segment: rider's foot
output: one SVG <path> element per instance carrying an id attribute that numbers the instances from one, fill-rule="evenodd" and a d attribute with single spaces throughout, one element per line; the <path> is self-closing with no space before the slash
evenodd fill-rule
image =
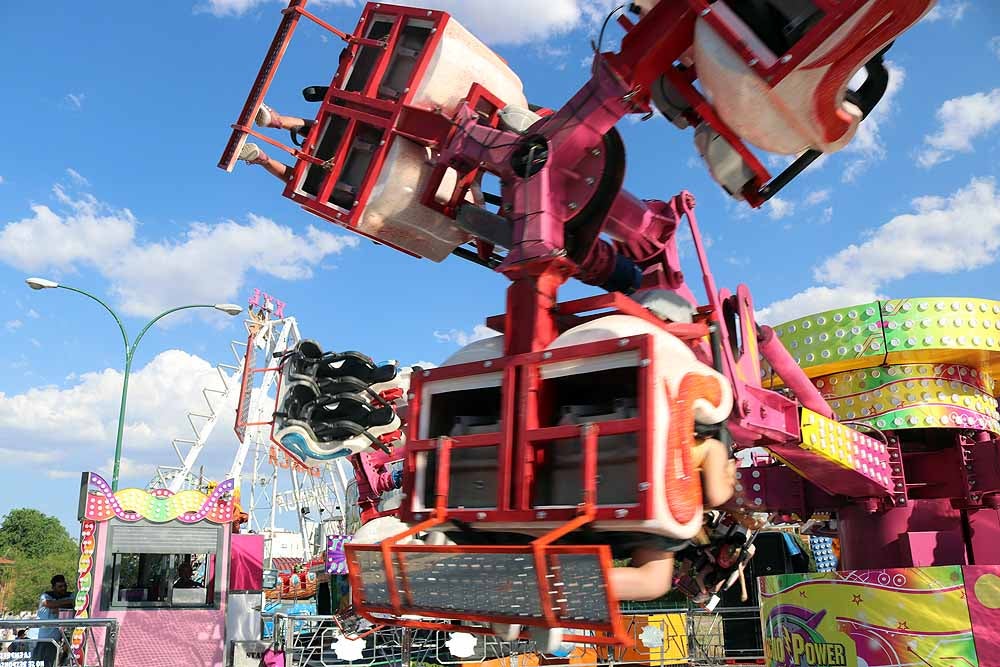
<path id="1" fill-rule="evenodd" d="M 255 124 L 262 127 L 277 128 L 281 128 L 281 118 L 280 114 L 266 104 L 262 104 L 257 113 L 255 119 Z"/>
<path id="2" fill-rule="evenodd" d="M 259 146 L 253 143 L 245 143 L 239 154 L 239 159 L 243 160 L 249 164 L 261 164 L 267 160 L 266 154 L 261 150 Z"/>

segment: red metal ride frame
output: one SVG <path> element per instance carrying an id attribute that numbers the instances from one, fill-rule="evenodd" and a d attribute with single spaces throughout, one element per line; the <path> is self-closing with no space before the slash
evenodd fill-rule
<path id="1" fill-rule="evenodd" d="M 400 40 L 402 22 L 417 16 L 439 28 L 450 18 L 445 13 L 368 3 L 352 36 L 329 27 L 304 10 L 304 0 L 292 0 L 220 164 L 228 169 L 249 128 L 298 18 L 309 17 L 350 44 L 302 150 L 288 149 L 299 159 L 283 193 L 311 212 L 358 232 L 358 214 L 367 202 L 393 141 L 413 141 L 437 150 L 435 181 L 423 194 L 424 204 L 454 216 L 468 188 L 484 171 L 497 175 L 502 183 L 503 213 L 514 241 L 499 270 L 511 280 L 503 325 L 505 353 L 488 371 L 502 374 L 501 428 L 495 433 L 420 441 L 419 426 L 421 383 L 486 372 L 482 363 L 431 370 L 414 382 L 404 488 L 413 492 L 418 458 L 437 455 L 434 508 L 423 511 L 404 504 L 401 518 L 417 522 L 410 530 L 378 545 L 347 545 L 355 608 L 378 623 L 385 614 L 397 625 L 480 632 L 487 630 L 402 617 L 406 616 L 563 627 L 602 632 L 596 637 L 566 637 L 592 643 L 619 643 L 625 640 L 613 595 L 607 589 L 607 619 L 583 622 L 564 617 L 550 586 L 560 554 L 595 557 L 606 590 L 610 556 L 607 546 L 561 546 L 553 541 L 586 523 L 616 518 L 618 510 L 649 514 L 642 492 L 636 507 L 596 507 L 594 479 L 599 434 L 638 432 L 642 451 L 652 383 L 640 368 L 640 417 L 582 428 L 547 425 L 542 418 L 540 367 L 556 361 L 636 349 L 648 359 L 648 341 L 640 335 L 628 342 L 604 341 L 550 351 L 545 349 L 586 307 L 558 303 L 558 288 L 571 277 L 584 277 L 601 286 L 622 257 L 644 271 L 644 287 L 658 286 L 694 302 L 677 265 L 675 233 L 680 216 L 688 216 L 709 300 L 688 328 L 661 323 L 625 296 L 616 295 L 600 304 L 656 323 L 669 331 L 689 336 L 691 347 L 732 381 L 737 401 L 729 426 L 740 445 L 798 443 L 798 402 L 760 386 L 756 326 L 749 291 L 741 285 L 734 294 L 716 289 L 693 214 L 694 198 L 685 192 L 667 202 L 643 201 L 621 189 L 625 160 L 613 128 L 624 115 L 650 110 L 650 87 L 663 75 L 688 99 L 695 120 L 706 120 L 742 157 L 756 176 L 743 195 L 755 206 L 770 175 L 694 87 L 696 71 L 673 66 L 691 46 L 697 13 L 712 9 L 702 0 L 664 0 L 634 26 L 626 20 L 621 52 L 597 55 L 593 76 L 566 104 L 531 127 L 531 138 L 546 149 L 544 163 L 537 168 L 530 158 L 518 172 L 516 152 L 527 148 L 526 136 L 497 128 L 498 99 L 475 84 L 455 118 L 411 106 L 413 85 L 394 100 L 380 99 L 379 85 Z M 437 608 L 418 596 L 407 560 L 422 555 L 484 554 L 533 557 L 540 614 L 530 617 Z M 538 521 L 530 496 L 536 443 L 578 435 L 582 436 L 584 496 L 579 506 L 547 510 L 551 531 L 528 546 L 439 547 L 401 544 L 403 540 L 453 519 L 487 522 L 492 519 Z M 463 448 L 497 447 L 499 491 L 495 509 L 473 510 L 448 507 L 450 456 Z M 339 207 L 329 201 L 361 127 L 375 128 L 379 138 L 368 168 L 355 190 L 353 206 Z M 343 90 L 361 49 L 376 49 L 370 75 L 357 92 Z M 331 156 L 316 157 L 320 136 L 334 118 L 345 121 L 343 135 Z M 444 206 L 433 200 L 436 185 L 449 167 L 458 173 L 458 186 Z M 432 33 L 411 72 L 411 84 L 424 73 L 443 31 Z M 830 29 L 834 18 L 860 6 L 860 0 L 841 3 L 820 0 L 830 14 L 823 30 Z M 395 18 L 384 41 L 367 37 L 376 15 Z M 314 194 L 301 190 L 307 172 L 320 167 L 326 172 Z M 793 57 L 805 58 L 823 36 L 822 30 L 797 44 Z M 361 569 L 371 556 L 383 581 L 376 586 L 362 577 Z M 830 410 L 818 394 L 797 397 L 822 415 Z M 785 366 L 786 384 L 808 382 L 800 368 Z M 711 326 L 722 344 L 716 359 L 705 337 Z M 781 79 L 794 65 L 767 68 L 766 75 Z M 808 475 L 809 460 L 799 466 Z"/>

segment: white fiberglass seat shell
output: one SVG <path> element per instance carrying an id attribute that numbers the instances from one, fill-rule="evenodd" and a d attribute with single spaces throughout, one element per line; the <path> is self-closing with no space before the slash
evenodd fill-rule
<path id="1" fill-rule="evenodd" d="M 868 0 L 833 31 L 785 77 L 773 86 L 758 75 L 743 56 L 713 28 L 708 19 L 699 16 L 695 29 L 693 52 L 699 79 L 720 118 L 742 139 L 766 151 L 790 155 L 813 149 L 826 153 L 838 152 L 853 139 L 863 115 L 857 106 L 846 100 L 846 90 L 851 77 L 872 57 L 884 48 L 894 35 L 916 22 L 934 4 L 933 0 Z M 712 4 L 711 16 L 725 24 L 754 53 L 760 66 L 768 68 L 793 57 L 773 53 L 754 32 L 722 1 Z"/>
<path id="2" fill-rule="evenodd" d="M 692 512 L 671 506 L 667 475 L 680 466 L 670 464 L 685 456 L 681 442 L 670 442 L 671 420 L 677 416 L 671 413 L 670 403 L 685 394 L 684 399 L 692 404 L 694 422 L 705 424 L 716 424 L 727 418 L 731 411 L 733 398 L 731 386 L 724 376 L 699 361 L 687 345 L 657 325 L 636 317 L 617 314 L 599 318 L 569 330 L 557 338 L 547 349 L 553 349 L 597 341 L 647 335 L 653 338 L 652 358 L 649 369 L 653 376 L 651 451 L 646 464 L 651 473 L 649 480 L 653 510 L 651 518 L 641 521 L 596 522 L 595 529 L 652 533 L 668 537 L 684 539 L 692 537 L 701 526 L 701 498 L 687 498 L 684 506 L 697 503 L 697 511 Z M 580 375 L 584 383 L 587 374 L 612 368 L 637 367 L 644 362 L 635 350 L 616 354 L 551 364 L 543 368 L 542 379 Z M 702 376 L 713 388 L 714 397 L 710 400 L 689 389 L 689 376 Z M 693 432 L 695 423 L 681 425 L 688 432 Z"/>
<path id="3" fill-rule="evenodd" d="M 470 240 L 470 235 L 455 225 L 452 219 L 423 204 L 422 197 L 434 169 L 429 149 L 398 136 L 392 144 L 358 224 L 358 230 L 438 262 L 443 261 L 458 246 Z M 452 17 L 448 19 L 426 68 L 414 84 L 415 92 L 409 104 L 430 111 L 436 110 L 450 118 L 469 94 L 471 84 L 478 83 L 506 105 L 528 106 L 521 80 L 503 60 Z M 437 201 L 444 204 L 450 196 L 457 180 L 456 173 L 449 169 L 436 194 Z M 481 194 L 474 190 L 468 193 L 467 202 L 482 206 Z"/>

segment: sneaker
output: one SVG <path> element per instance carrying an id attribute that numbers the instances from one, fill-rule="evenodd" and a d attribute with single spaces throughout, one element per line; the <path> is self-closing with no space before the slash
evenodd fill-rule
<path id="1" fill-rule="evenodd" d="M 246 143 L 242 148 L 239 155 L 239 159 L 251 164 L 253 164 L 259 161 L 263 155 L 263 152 L 258 145 L 251 143 Z"/>
<path id="2" fill-rule="evenodd" d="M 262 127 L 276 128 L 280 128 L 280 115 L 266 104 L 262 104 L 257 113 L 255 119 L 255 124 Z"/>

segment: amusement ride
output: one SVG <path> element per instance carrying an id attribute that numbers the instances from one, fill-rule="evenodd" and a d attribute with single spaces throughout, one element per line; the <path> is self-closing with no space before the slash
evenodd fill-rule
<path id="1" fill-rule="evenodd" d="M 243 354 L 220 370 L 225 388 L 206 394 L 210 412 L 193 418 L 194 438 L 174 442 L 179 465 L 160 469 L 148 490 L 111 493 L 96 475 L 86 477 L 80 513 L 94 544 L 81 561 L 113 558 L 120 531 L 173 520 L 185 540 L 205 521 L 224 528 L 212 553 L 231 557 L 228 601 L 253 588 L 238 582 L 237 552 L 255 555 L 281 507 L 293 507 L 305 536 L 307 508 L 338 518 L 318 562 L 348 570 L 351 614 L 375 626 L 535 641 L 544 653 L 566 643 L 620 648 L 632 643 L 622 618 L 621 603 L 659 598 L 672 586 L 709 611 L 745 575 L 762 527 L 796 523 L 817 537 L 817 572 L 762 577 L 757 580 L 765 663 L 785 666 L 1000 665 L 994 646 L 1000 645 L 1000 434 L 994 378 L 1000 364 L 1000 302 L 965 298 L 896 298 L 819 313 L 773 327 L 757 323 L 749 287 L 719 288 L 711 271 L 691 192 L 645 201 L 623 189 L 627 151 L 614 125 L 625 116 L 658 114 L 692 136 L 710 174 L 731 198 L 759 208 L 819 157 L 845 148 L 889 86 L 884 57 L 894 41 L 932 8 L 934 0 L 649 0 L 627 3 L 607 16 L 624 32 L 618 51 L 595 49 L 590 78 L 564 106 L 553 110 L 529 104 L 515 71 L 444 11 L 368 2 L 353 32 L 340 31 L 291 0 L 218 164 L 228 172 L 242 159 L 281 178 L 284 196 L 314 215 L 408 255 L 440 262 L 454 255 L 509 278 L 505 312 L 485 321 L 496 335 L 467 345 L 438 367 L 406 369 L 303 337 L 270 296 L 258 295 Z M 310 20 L 345 42 L 330 83 L 302 91 L 319 106 L 314 120 L 289 128 L 264 99 L 297 25 Z M 194 471 L 210 429 L 229 396 L 236 398 L 238 452 L 223 482 L 205 486 Z M 701 298 L 680 268 L 678 234 L 689 229 L 701 273 Z M 604 290 L 602 295 L 560 302 L 559 287 L 573 279 Z M 772 177 L 757 153 L 791 156 L 791 165 Z M 77 613 L 109 615 L 98 601 L 99 581 Z M 271 160 L 252 138 L 292 156 L 293 166 Z M 264 133 L 268 128 L 291 129 L 292 147 Z M 500 192 L 483 191 L 485 175 L 497 177 Z M 848 85 L 862 68 L 867 76 L 854 90 Z M 838 537 L 837 571 L 828 545 Z"/>

